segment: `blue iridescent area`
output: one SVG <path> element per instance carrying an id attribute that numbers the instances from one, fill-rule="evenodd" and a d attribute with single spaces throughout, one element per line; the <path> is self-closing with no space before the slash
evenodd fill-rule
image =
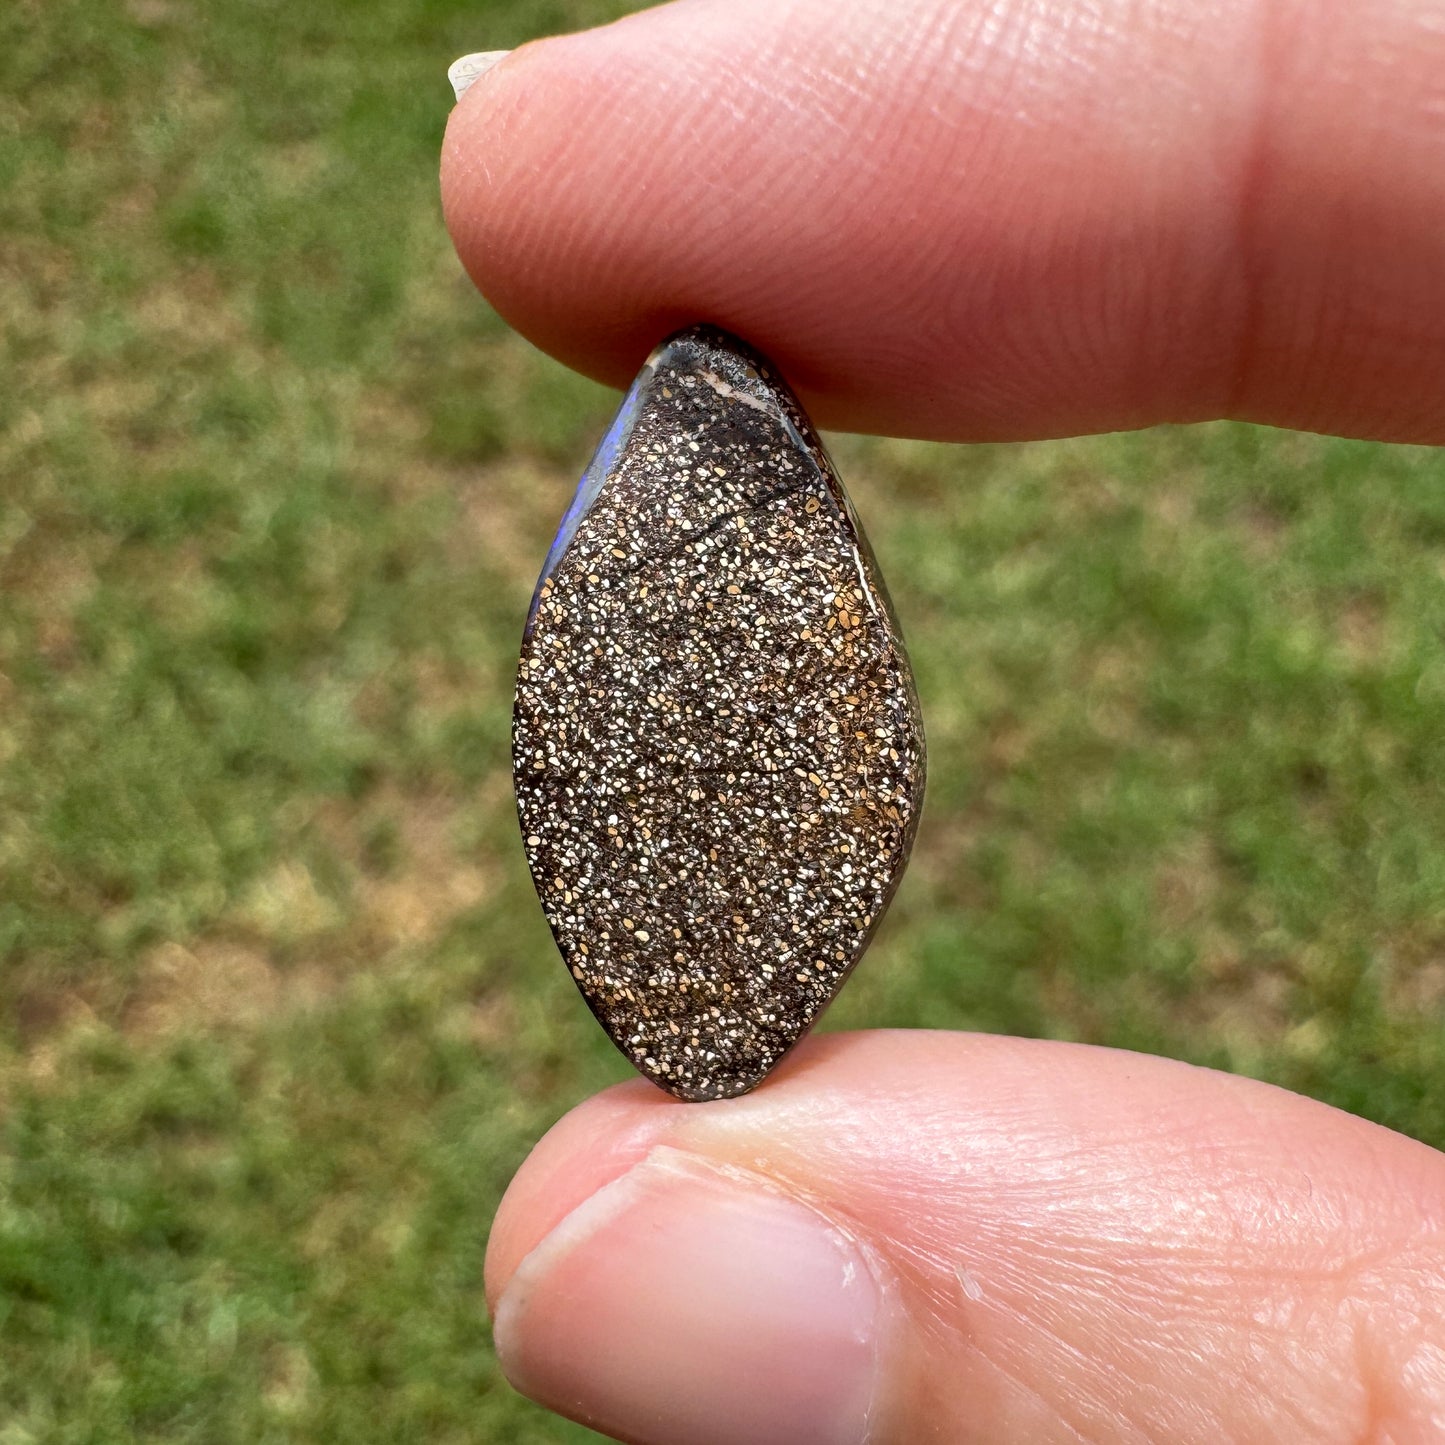
<path id="1" fill-rule="evenodd" d="M 654 369 L 656 352 L 628 391 L 614 420 L 581 478 L 572 500 L 562 520 L 540 573 L 529 610 L 527 626 L 530 630 L 543 584 L 563 558 L 578 528 L 593 505 L 617 459 L 625 450 L 640 410 L 644 388 Z"/>

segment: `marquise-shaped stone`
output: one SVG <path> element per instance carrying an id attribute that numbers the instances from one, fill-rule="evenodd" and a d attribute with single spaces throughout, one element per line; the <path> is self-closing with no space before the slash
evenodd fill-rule
<path id="1" fill-rule="evenodd" d="M 524 636 L 514 714 L 514 775 L 527 859 L 558 946 L 585 999 L 618 1046 L 646 1076 L 684 1100 L 725 1098 L 753 1088 L 816 1020 L 864 951 L 904 869 L 922 804 L 925 748 L 911 670 L 877 567 L 826 453 L 790 390 L 767 361 L 724 332 L 701 326 L 673 336 L 650 357 L 581 482 L 542 571 Z"/>

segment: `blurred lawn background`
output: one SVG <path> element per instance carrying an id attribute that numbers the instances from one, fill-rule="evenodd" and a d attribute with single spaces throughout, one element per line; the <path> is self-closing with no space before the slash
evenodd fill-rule
<path id="1" fill-rule="evenodd" d="M 559 967 L 524 871 L 508 779 L 508 718 L 516 645 L 534 576 L 574 483 L 616 400 L 510 336 L 462 277 L 440 223 L 434 176 L 453 56 L 606 19 L 628 7 L 587 0 L 377 0 L 345 5 L 162 0 L 10 0 L 0 11 L 0 1444 L 592 1440 L 511 1396 L 493 1365 L 479 1282 L 488 1221 L 505 1182 L 538 1134 L 573 1102 L 626 1072 Z M 931 743 L 931 796 L 913 867 L 878 943 L 827 1022 L 1010 1030 L 1162 1052 L 1269 1078 L 1445 1146 L 1445 460 L 1439 454 L 1215 425 L 1044 445 L 958 449 L 840 437 L 835 447 L 892 585 L 915 654 Z"/>

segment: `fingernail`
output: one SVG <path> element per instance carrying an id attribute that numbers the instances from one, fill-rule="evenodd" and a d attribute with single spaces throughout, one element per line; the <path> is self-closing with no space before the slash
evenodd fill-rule
<path id="1" fill-rule="evenodd" d="M 601 1431 L 648 1445 L 862 1445 L 866 1441 L 885 1297 L 879 1273 L 857 1244 L 815 1210 L 746 1176 L 728 1173 L 668 1148 L 657 1148 L 628 1173 L 581 1204 L 523 1260 L 498 1301 L 493 1331 L 497 1352 L 509 1381 L 541 1404 Z"/>
<path id="2" fill-rule="evenodd" d="M 464 55 L 452 63 L 447 73 L 458 103 L 477 79 L 511 52 L 507 50 L 495 50 Z"/>

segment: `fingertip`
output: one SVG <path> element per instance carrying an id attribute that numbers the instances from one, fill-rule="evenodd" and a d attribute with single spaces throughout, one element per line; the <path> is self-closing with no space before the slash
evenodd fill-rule
<path id="1" fill-rule="evenodd" d="M 670 1131 L 669 1113 L 684 1106 L 638 1078 L 612 1087 L 580 1104 L 558 1121 L 534 1147 L 507 1188 L 488 1239 L 485 1267 L 485 1288 L 489 1308 L 494 1314 L 499 1300 L 520 1263 L 560 1222 L 596 1193 L 628 1172 Z"/>
<path id="2" fill-rule="evenodd" d="M 682 1103 L 639 1077 L 611 1087 L 569 1110 L 535 1145 L 505 1192 L 489 1238 L 485 1270 L 487 1302 L 493 1311 L 522 1260 L 567 1217 L 661 1146 L 680 1149 L 722 1167 L 760 1167 L 805 1194 L 821 1186 L 805 1166 L 866 1186 L 870 1151 L 849 1146 L 873 1121 L 883 1137 L 950 1101 L 950 1079 L 966 1049 L 984 1072 L 1005 1080 L 1017 1068 L 1036 1080 L 1061 1065 L 1053 1058 L 1062 1045 L 1043 1050 L 1017 1040 L 914 1030 L 872 1030 L 809 1036 L 790 1052 L 760 1088 L 742 1097 L 705 1104 Z M 819 1132 L 831 1134 L 837 1149 L 819 1149 Z"/>
<path id="3" fill-rule="evenodd" d="M 786 1058 L 761 1089 L 743 1098 L 702 1105 L 682 1103 L 639 1077 L 610 1087 L 568 1111 L 535 1145 L 507 1189 L 489 1236 L 485 1269 L 487 1301 L 492 1312 L 520 1263 L 556 1226 L 605 1187 L 622 1177 L 658 1146 L 685 1143 L 702 1155 L 712 1152 L 728 1160 L 728 1120 L 732 1118 L 751 1132 L 762 1109 L 781 1125 L 790 1115 L 807 1110 L 807 1097 L 816 1079 L 837 1081 L 853 1057 L 863 1070 L 897 1051 L 885 1030 L 871 1033 L 824 1035 L 808 1038 Z M 924 1049 L 930 1034 L 909 1035 Z"/>
<path id="4" fill-rule="evenodd" d="M 444 217 L 464 269 L 491 306 L 520 333 L 569 367 L 606 384 L 624 387 L 661 336 L 703 319 L 736 327 L 735 316 L 703 316 L 677 290 L 666 266 L 649 266 L 640 233 L 618 221 L 640 201 L 627 191 L 633 177 L 645 189 L 639 162 L 648 152 L 648 81 L 630 75 L 653 56 L 656 47 L 627 40 L 635 23 L 652 24 L 648 12 L 595 29 L 536 40 L 516 49 L 468 91 L 449 117 L 442 153 L 441 190 Z"/>
<path id="5" fill-rule="evenodd" d="M 661 1445 L 864 1445 L 877 1392 L 880 1360 L 894 1318 L 892 1277 L 862 1242 L 807 1203 L 744 1171 L 726 1170 L 679 1150 L 658 1144 L 637 1164 L 579 1204 L 522 1259 L 497 1304 L 493 1337 L 508 1380 L 535 1400 L 616 1437 Z"/>

